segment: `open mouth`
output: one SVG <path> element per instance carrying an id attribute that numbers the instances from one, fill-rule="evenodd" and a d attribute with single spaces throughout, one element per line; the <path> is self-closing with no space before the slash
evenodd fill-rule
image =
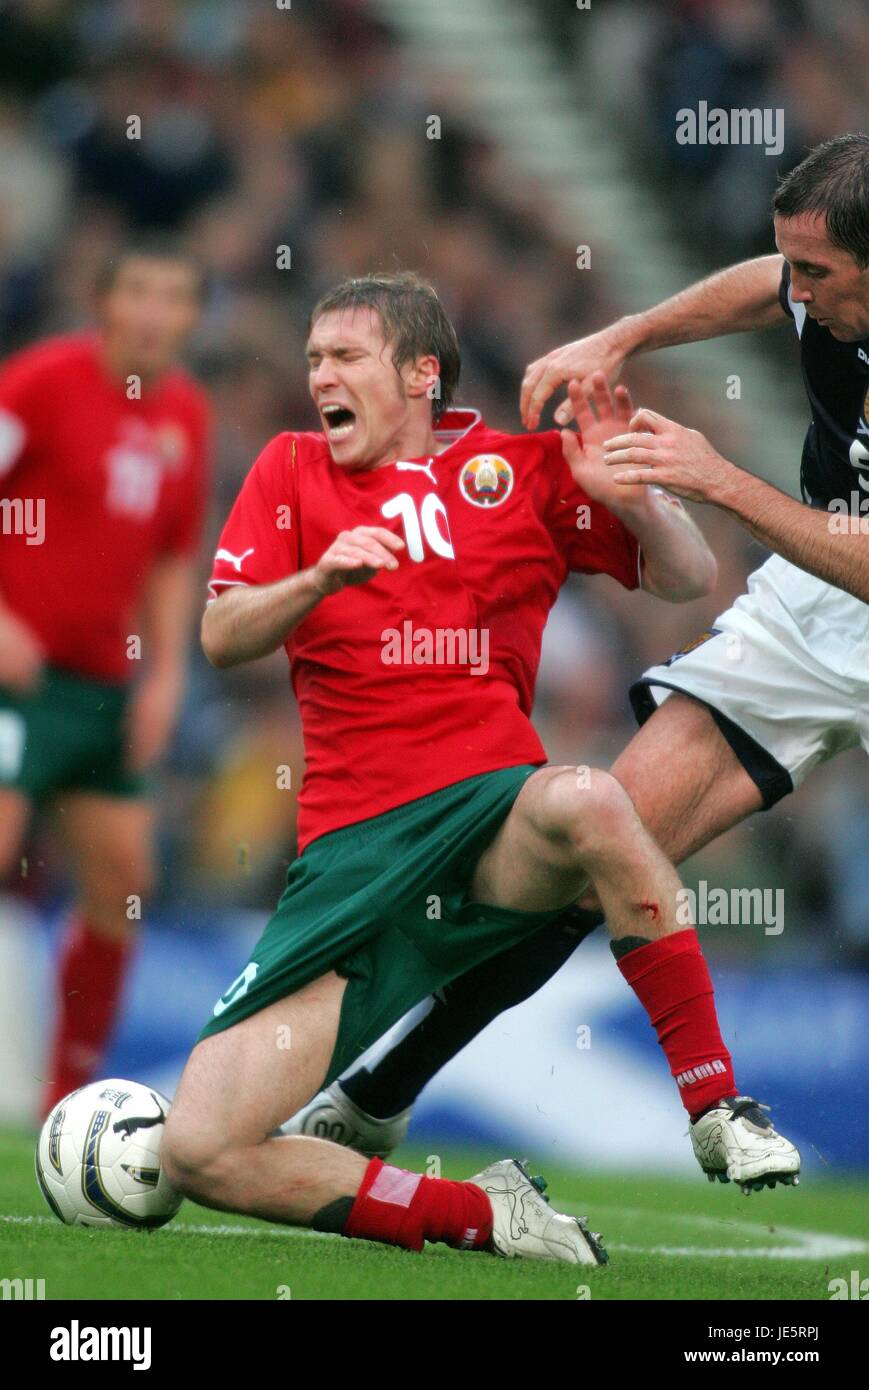
<path id="1" fill-rule="evenodd" d="M 356 419 L 355 413 L 347 407 L 337 404 L 326 404 L 321 407 L 321 413 L 326 429 L 327 436 L 331 442 L 337 442 L 348 436 L 354 427 Z"/>

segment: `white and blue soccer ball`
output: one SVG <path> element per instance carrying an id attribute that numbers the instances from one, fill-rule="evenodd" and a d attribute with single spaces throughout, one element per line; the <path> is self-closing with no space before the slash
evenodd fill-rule
<path id="1" fill-rule="evenodd" d="M 155 1228 L 167 1223 L 174 1216 L 184 1199 L 168 1183 L 160 1163 L 160 1148 L 170 1104 L 166 1097 L 148 1086 L 119 1079 L 94 1082 L 68 1094 L 49 1114 L 40 1133 L 36 1151 L 36 1173 L 41 1191 L 55 1216 L 65 1224 L 96 1227 Z"/>

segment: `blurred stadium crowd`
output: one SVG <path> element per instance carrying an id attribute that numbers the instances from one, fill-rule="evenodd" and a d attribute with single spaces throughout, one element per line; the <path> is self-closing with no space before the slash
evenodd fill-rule
<path id="1" fill-rule="evenodd" d="M 575 251 L 551 232 L 544 201 L 512 185 L 502 152 L 471 129 L 447 75 L 419 68 L 367 0 L 294 0 L 290 11 L 266 0 L 9 0 L 0 6 L 0 350 L 5 354 L 23 343 L 86 323 L 97 269 L 132 228 L 177 227 L 188 235 L 209 273 L 207 308 L 190 363 L 211 392 L 216 415 L 214 500 L 209 545 L 255 455 L 273 433 L 317 425 L 307 394 L 303 347 L 308 307 L 327 285 L 348 273 L 412 266 L 432 278 L 456 323 L 465 355 L 461 402 L 478 406 L 497 426 L 516 428 L 519 381 L 527 361 L 631 308 L 603 276 L 575 272 Z M 619 112 L 649 193 L 681 211 L 673 229 L 696 260 L 698 240 L 708 267 L 771 249 L 766 209 L 775 174 L 798 161 L 806 144 L 860 124 L 869 56 L 869 26 L 863 6 L 814 3 L 612 3 L 581 54 L 569 0 L 536 0 L 548 11 L 569 83 L 580 66 L 597 77 L 583 95 Z M 278 764 L 301 766 L 300 736 L 281 656 L 236 673 L 212 672 L 192 639 L 190 695 L 162 786 L 161 906 L 183 915 L 186 905 L 271 907 L 293 849 L 294 795 L 274 785 Z M 545 647 L 536 717 L 553 760 L 608 763 L 633 730 L 626 692 L 632 677 L 700 631 L 740 589 L 763 555 L 735 526 L 709 513 L 700 517 L 721 559 L 721 582 L 714 598 L 678 609 L 623 592 L 605 580 L 574 582 L 554 613 Z M 809 788 L 708 850 L 696 870 L 715 885 L 785 886 L 787 949 L 866 961 L 868 951 L 866 760 L 850 754 L 820 773 Z M 781 159 L 748 158 L 739 148 L 679 147 L 660 130 L 700 96 L 722 105 L 783 105 L 794 115 Z M 637 398 L 709 431 L 723 452 L 739 444 L 706 400 L 685 397 L 673 375 L 649 359 L 632 366 L 629 380 Z M 37 830 L 22 891 L 51 902 L 64 892 L 48 823 Z M 724 948 L 740 953 L 765 949 L 747 928 L 731 929 Z M 769 336 L 765 350 L 797 370 L 786 330 Z M 425 135 L 430 113 L 443 117 L 440 139 Z M 141 117 L 141 140 L 126 136 L 132 114 Z M 290 268 L 278 269 L 277 248 L 289 248 Z"/>

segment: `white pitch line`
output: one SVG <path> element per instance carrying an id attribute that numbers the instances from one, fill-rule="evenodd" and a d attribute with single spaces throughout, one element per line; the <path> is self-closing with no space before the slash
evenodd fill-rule
<path id="1" fill-rule="evenodd" d="M 805 1244 L 801 1247 L 711 1247 L 641 1246 L 607 1242 L 607 1250 L 614 1252 L 641 1253 L 681 1258 L 757 1258 L 796 1261 L 818 1261 L 865 1253 L 868 1247 L 865 1242 L 805 1232 Z"/>
<path id="2" fill-rule="evenodd" d="M 203 1223 L 179 1223 L 162 1228 L 177 1235 L 188 1232 L 196 1234 L 230 1236 L 240 1235 L 249 1236 L 264 1236 L 278 1238 L 301 1236 L 318 1239 L 331 1239 L 331 1233 L 313 1230 L 309 1228 L 284 1226 L 270 1226 L 259 1228 L 226 1224 L 220 1225 L 210 1225 Z"/>
<path id="3" fill-rule="evenodd" d="M 654 1254 L 677 1257 L 748 1258 L 766 1258 L 792 1260 L 821 1260 L 849 1255 L 861 1255 L 869 1251 L 869 1244 L 861 1239 L 795 1228 L 776 1223 L 775 1234 L 794 1244 L 788 1245 L 763 1245 L 751 1247 L 736 1247 L 670 1246 L 664 1245 L 642 1246 L 607 1241 L 607 1248 L 613 1251 Z M 758 1224 L 750 1221 L 688 1213 L 666 1213 L 666 1220 L 713 1230 L 720 1235 L 722 1226 L 755 1239 L 760 1233 Z M 622 1207 L 604 1204 L 594 1204 L 595 1213 L 610 1211 L 642 1220 L 659 1219 L 656 1213 L 650 1213 L 648 1209 Z"/>
<path id="4" fill-rule="evenodd" d="M 792 1245 L 743 1247 L 713 1247 L 652 1245 L 648 1246 L 608 1241 L 607 1247 L 610 1252 L 652 1254 L 672 1258 L 723 1258 L 778 1259 L 793 1261 L 818 1261 L 866 1254 L 869 1250 L 869 1243 L 861 1240 L 823 1232 L 805 1231 L 790 1227 L 777 1226 L 777 1234 L 796 1243 Z M 257 1227 L 238 1225 L 177 1222 L 168 1224 L 160 1230 L 177 1235 L 188 1234 L 227 1237 L 263 1237 L 277 1239 L 300 1236 L 317 1239 L 330 1239 L 330 1234 L 307 1229 L 278 1226 Z M 0 1223 L 23 1225 L 33 1224 L 53 1226 L 57 1223 L 48 1216 L 0 1215 Z M 701 1226 L 718 1226 L 723 1223 L 719 1219 L 688 1214 L 672 1213 L 667 1218 Z M 758 1227 L 750 1222 L 725 1221 L 728 1226 L 738 1228 L 753 1236 L 758 1235 Z M 619 1209 L 621 1214 L 650 1215 L 640 1209 Z"/>
<path id="5" fill-rule="evenodd" d="M 230 1236 L 263 1236 L 273 1238 L 285 1238 L 289 1236 L 301 1236 L 317 1238 L 328 1238 L 330 1233 L 317 1231 L 306 1228 L 295 1228 L 279 1225 L 259 1227 L 239 1225 L 177 1222 L 158 1228 L 162 1233 Z M 0 1223 L 23 1225 L 42 1225 L 55 1227 L 58 1223 L 56 1219 L 40 1215 L 0 1215 Z M 99 1230 L 107 1228 L 94 1226 L 82 1226 L 77 1229 Z M 116 1227 L 119 1231 L 126 1228 Z M 130 1228 L 131 1234 L 135 1228 Z"/>

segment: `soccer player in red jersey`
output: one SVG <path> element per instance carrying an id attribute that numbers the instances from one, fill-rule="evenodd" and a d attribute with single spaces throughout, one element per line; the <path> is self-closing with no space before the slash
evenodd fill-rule
<path id="1" fill-rule="evenodd" d="M 584 387 L 617 377 L 633 353 L 791 322 L 797 333 L 811 416 L 800 465 L 801 503 L 723 459 L 702 435 L 652 412 L 639 412 L 626 436 L 618 427 L 600 432 L 601 460 L 620 483 L 658 485 L 729 512 L 775 552 L 748 581 L 748 590 L 700 636 L 643 675 L 630 692 L 642 727 L 611 768 L 663 849 L 677 863 L 749 815 L 768 808 L 795 789 L 816 766 L 857 743 L 869 750 L 865 651 L 869 651 L 869 556 L 862 517 L 869 473 L 869 135 L 851 132 L 818 145 L 780 182 L 772 204 L 777 253 L 730 266 L 655 306 L 547 354 L 527 367 L 519 405 L 526 425 L 536 431 L 542 409 L 556 388 L 569 383 L 570 400 L 557 406 L 556 421 L 571 420 Z M 500 1012 L 528 998 L 571 955 L 576 935 L 589 927 L 564 920 L 453 981 L 377 1063 L 335 1083 L 284 1126 L 288 1133 L 327 1132 L 362 1151 L 386 1155 L 404 1138 L 413 1101 L 431 1077 Z M 705 1110 L 714 1079 L 670 1063 L 691 1117 L 691 1141 L 705 1171 L 740 1182 L 745 1190 L 781 1171 L 781 1153 L 760 1106 L 725 1094 Z M 619 963 L 636 988 L 650 952 L 630 951 Z"/>
<path id="2" fill-rule="evenodd" d="M 625 509 L 627 524 L 576 486 L 556 432 L 528 439 L 489 430 L 474 412 L 447 411 L 460 366 L 455 336 L 432 290 L 411 275 L 347 282 L 314 309 L 308 344 L 311 390 L 324 425 L 321 434 L 282 434 L 265 448 L 246 481 L 221 537 L 203 629 L 204 651 L 217 666 L 230 666 L 285 647 L 305 733 L 306 767 L 300 795 L 300 856 L 290 868 L 286 891 L 244 970 L 218 1000 L 184 1071 L 161 1151 L 169 1181 L 205 1205 L 421 1249 L 424 1239 L 512 1254 L 600 1263 L 600 1244 L 585 1226 L 548 1208 L 521 1166 L 507 1159 L 458 1184 L 406 1172 L 318 1139 L 273 1134 L 287 1112 L 334 1078 L 412 1004 L 556 916 L 591 879 L 616 936 L 642 944 L 646 921 L 673 926 L 679 881 L 642 827 L 626 794 L 609 775 L 587 768 L 549 768 L 512 676 L 510 609 L 529 606 L 513 640 L 535 646 L 566 568 L 609 573 L 636 586 L 641 540 L 645 587 L 673 600 L 706 592 L 716 569 L 704 541 L 685 514 L 652 494 Z M 676 1033 L 699 1009 L 708 1041 L 712 989 L 695 941 L 685 946 L 666 1004 Z M 457 554 L 469 528 L 491 546 L 492 580 L 505 595 L 493 645 Z M 667 992 L 656 960 L 655 1008 Z"/>
<path id="3" fill-rule="evenodd" d="M 587 897 L 582 908 L 575 906 L 501 955 L 482 962 L 433 996 L 371 1063 L 340 1077 L 280 1127 L 284 1134 L 323 1134 L 366 1155 L 384 1158 L 405 1139 L 414 1100 L 435 1073 L 501 1011 L 525 1000 L 564 963 L 582 940 L 604 921 Z M 625 936 L 611 929 L 611 949 L 624 976 L 648 1012 L 689 1119 L 692 1147 L 705 1173 L 732 1174 L 747 1192 L 757 1185 L 792 1182 L 799 1170 L 799 1155 L 750 1096 L 737 1096 L 731 1059 L 721 1037 L 708 973 L 702 961 L 695 931 L 684 925 L 671 936 L 661 934 L 661 923 L 651 919 Z M 490 633 L 491 665 L 498 665 L 515 688 L 522 709 L 530 715 L 540 653 L 540 635 L 555 593 L 570 567 L 587 571 L 593 551 L 570 527 L 553 525 L 546 494 L 526 485 L 524 506 L 498 516 L 488 510 L 501 504 L 494 493 L 485 503 L 489 526 L 471 518 L 463 482 L 474 469 L 461 471 L 448 501 L 460 572 L 474 593 L 479 612 Z M 611 394 L 603 374 L 595 374 L 588 400 L 576 380 L 569 383 L 570 408 L 581 429 L 581 441 L 566 431 L 561 440 L 573 481 L 597 507 L 592 533 L 607 534 L 600 513 L 604 505 L 639 532 L 647 509 L 636 486 L 623 495 L 607 463 L 603 443 L 631 417 L 632 404 L 624 387 Z M 660 824 L 650 792 L 662 775 L 660 759 L 652 774 L 631 743 L 611 769 L 639 808 L 646 824 L 669 847 L 668 826 Z M 522 438 L 500 437 L 504 457 L 532 457 L 535 445 L 523 452 Z M 689 522 L 677 500 L 660 493 L 654 505 L 676 507 L 674 540 Z M 683 556 L 675 545 L 669 597 L 678 597 Z M 611 573 L 618 573 L 612 534 L 608 542 Z M 689 815 L 680 834 L 697 833 Z M 504 555 L 516 556 L 517 568 L 504 566 Z M 558 440 L 553 431 L 531 440 Z M 574 495 L 567 485 L 563 504 Z"/>
<path id="4" fill-rule="evenodd" d="M 104 1053 L 125 979 L 138 910 L 152 878 L 152 811 L 145 779 L 167 744 L 178 711 L 195 584 L 194 569 L 206 492 L 207 404 L 202 390 L 177 365 L 178 355 L 198 319 L 201 279 L 194 262 L 171 240 L 155 239 L 132 245 L 116 258 L 99 290 L 97 330 L 47 340 L 8 358 L 0 370 L 0 486 L 3 490 L 3 540 L 0 549 L 0 872 L 8 874 L 15 863 L 33 807 L 55 801 L 78 887 L 75 905 L 61 948 L 58 1011 L 42 1099 L 42 1111 L 93 1076 Z"/>

